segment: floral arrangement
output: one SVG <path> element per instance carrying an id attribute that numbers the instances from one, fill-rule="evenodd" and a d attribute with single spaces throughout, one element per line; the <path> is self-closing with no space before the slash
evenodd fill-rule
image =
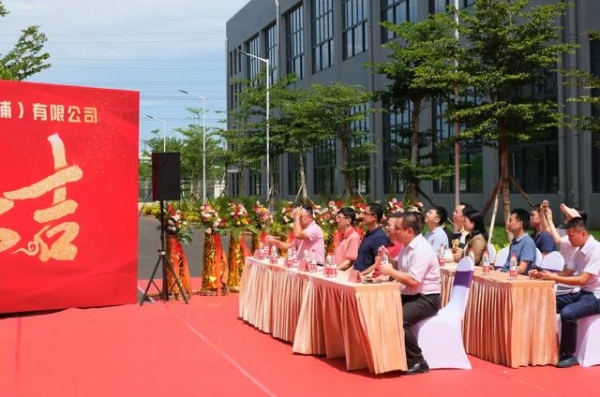
<path id="1" fill-rule="evenodd" d="M 328 205 L 324 207 L 318 205 L 314 205 L 313 210 L 314 215 L 316 223 L 321 227 L 327 236 L 333 235 L 333 234 L 337 228 L 337 225 L 335 221 L 335 217 L 337 213 L 342 207 L 338 207 L 338 203 L 334 201 L 329 201 Z M 344 205 L 340 201 L 339 204 Z"/>
<path id="2" fill-rule="evenodd" d="M 423 213 L 424 204 L 416 199 L 412 200 L 406 197 L 403 201 L 399 201 L 394 197 L 388 201 L 387 211 L 388 215 L 397 212 L 402 212 L 409 211 Z"/>
<path id="3" fill-rule="evenodd" d="M 176 236 L 178 240 L 182 243 L 186 244 L 191 242 L 193 237 L 193 233 L 181 210 L 175 210 L 174 206 L 169 205 L 167 212 L 170 216 L 166 220 L 164 225 L 165 231 L 167 235 Z M 160 229 L 160 225 L 157 227 Z"/>
<path id="4" fill-rule="evenodd" d="M 256 233 L 258 232 L 251 224 L 251 219 L 250 214 L 243 204 L 232 200 L 221 215 L 223 220 L 223 227 L 232 233 L 232 235 L 238 236 L 245 231 L 250 231 Z"/>
<path id="5" fill-rule="evenodd" d="M 260 201 L 256 201 L 250 213 L 251 222 L 257 229 L 266 230 L 272 225 L 273 221 L 273 217 L 270 212 L 268 208 L 261 204 Z"/>
<path id="6" fill-rule="evenodd" d="M 293 214 L 294 206 L 293 202 L 289 201 L 282 201 L 279 206 L 280 210 L 275 216 L 275 222 L 281 225 L 283 225 L 287 228 L 292 229 L 293 225 Z"/>
<path id="7" fill-rule="evenodd" d="M 214 207 L 208 202 L 201 205 L 199 210 L 200 214 L 200 222 L 205 228 L 205 233 L 210 234 L 214 232 L 218 233 L 222 232 L 225 226 L 223 218 L 220 215 L 218 209 Z"/>

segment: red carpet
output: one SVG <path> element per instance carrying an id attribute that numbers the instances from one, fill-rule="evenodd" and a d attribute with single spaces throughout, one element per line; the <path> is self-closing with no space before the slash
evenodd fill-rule
<path id="1" fill-rule="evenodd" d="M 400 376 L 396 373 L 374 376 L 365 371 L 346 372 L 343 359 L 334 360 L 293 354 L 289 345 L 260 332 L 237 319 L 237 294 L 224 297 L 209 297 L 193 296 L 189 305 L 175 301 L 162 303 L 89 309 L 72 309 L 51 313 L 0 317 L 0 388 L 2 396 L 209 396 L 301 396 L 343 395 L 347 396 L 396 395 L 404 390 L 417 391 L 420 396 L 452 396 L 478 394 L 505 396 L 509 393 L 532 396 L 567 396 L 587 394 L 596 388 L 600 367 L 560 369 L 548 366 L 513 369 L 499 366 L 471 357 L 474 370 L 435 370 L 427 374 L 412 377 Z"/>

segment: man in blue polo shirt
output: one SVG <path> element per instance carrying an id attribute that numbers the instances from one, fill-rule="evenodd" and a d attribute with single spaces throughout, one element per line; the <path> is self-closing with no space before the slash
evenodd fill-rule
<path id="1" fill-rule="evenodd" d="M 537 256 L 535 243 L 531 237 L 527 235 L 526 230 L 529 226 L 530 218 L 529 212 L 523 209 L 513 209 L 505 227 L 512 233 L 514 237 L 510 245 L 508 258 L 500 271 L 507 272 L 510 270 L 510 260 L 513 255 L 516 256 L 518 267 L 518 273 L 526 275 L 533 269 Z"/>
<path id="2" fill-rule="evenodd" d="M 379 247 L 389 245 L 389 240 L 387 235 L 381 226 L 381 222 L 383 215 L 383 207 L 377 203 L 370 203 L 363 214 L 363 223 L 368 229 L 359 247 L 357 257 L 354 263 L 353 268 L 359 271 L 364 275 L 369 274 L 374 268 L 375 257 L 377 256 Z"/>

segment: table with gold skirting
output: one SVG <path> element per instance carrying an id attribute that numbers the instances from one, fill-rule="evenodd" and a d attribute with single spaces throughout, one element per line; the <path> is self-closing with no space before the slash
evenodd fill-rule
<path id="1" fill-rule="evenodd" d="M 248 257 L 242 280 L 242 287 L 240 295 L 240 317 L 259 329 L 276 337 L 293 343 L 293 351 L 300 354 L 323 355 L 329 358 L 345 357 L 347 370 L 367 368 L 374 374 L 407 369 L 402 320 L 402 306 L 399 284 L 390 282 L 367 284 L 347 282 L 347 273 L 340 272 L 337 278 L 326 278 L 320 270 L 315 273 L 306 273 L 276 265 Z"/>
<path id="2" fill-rule="evenodd" d="M 532 280 L 525 276 L 520 275 L 517 280 L 509 280 L 508 273 L 493 271 L 486 275 L 478 272 L 474 276 L 463 324 L 463 339 L 467 353 L 492 362 L 515 368 L 521 366 L 555 364 L 558 358 L 556 307 L 554 288 L 554 281 Z"/>
<path id="3" fill-rule="evenodd" d="M 457 263 L 448 263 L 440 268 L 441 292 L 440 299 L 441 307 L 445 307 L 449 301 L 450 295 L 454 281 L 457 265 Z"/>

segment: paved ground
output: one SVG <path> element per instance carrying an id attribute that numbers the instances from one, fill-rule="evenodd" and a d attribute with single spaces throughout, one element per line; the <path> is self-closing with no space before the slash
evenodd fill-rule
<path id="1" fill-rule="evenodd" d="M 161 247 L 160 236 L 160 232 L 157 228 L 159 224 L 158 220 L 153 217 L 143 215 L 139 217 L 138 228 L 138 279 L 148 279 L 150 276 L 158 258 L 158 251 Z M 203 230 L 194 230 L 194 236 L 193 241 L 189 244 L 183 246 L 189 263 L 191 276 L 196 278 L 202 274 L 202 255 L 204 240 L 204 234 Z"/>

